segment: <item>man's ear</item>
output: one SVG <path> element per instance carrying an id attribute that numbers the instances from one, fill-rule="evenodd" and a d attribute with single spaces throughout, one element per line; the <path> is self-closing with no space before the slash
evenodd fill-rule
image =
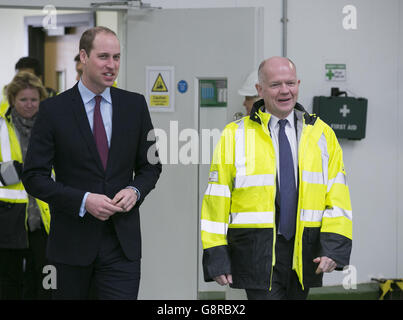
<path id="1" fill-rule="evenodd" d="M 86 49 L 81 49 L 79 53 L 80 55 L 80 60 L 82 64 L 86 64 L 86 62 L 88 58 L 88 56 L 85 50 Z"/>
<path id="2" fill-rule="evenodd" d="M 256 82 L 255 87 L 258 93 L 259 97 L 261 97 L 262 99 L 263 95 L 262 97 L 261 92 L 262 88 L 258 82 L 257 84 Z"/>

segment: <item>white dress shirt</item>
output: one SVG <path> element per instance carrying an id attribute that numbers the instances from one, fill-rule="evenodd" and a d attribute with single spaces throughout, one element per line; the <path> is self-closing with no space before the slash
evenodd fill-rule
<path id="1" fill-rule="evenodd" d="M 288 123 L 286 124 L 285 131 L 287 137 L 290 144 L 291 149 L 292 153 L 294 168 L 294 172 L 296 187 L 297 185 L 298 151 L 298 145 L 294 120 L 294 110 L 287 117 Z M 279 129 L 280 127 L 278 121 L 281 120 L 272 114 L 269 121 L 269 130 L 270 130 L 274 148 L 275 149 L 277 168 L 278 183 L 280 184 L 280 174 L 279 151 Z"/>
<path id="2" fill-rule="evenodd" d="M 102 98 L 100 104 L 100 109 L 107 137 L 108 143 L 109 148 L 110 146 L 111 137 L 112 129 L 112 102 L 110 92 L 110 88 L 108 87 L 100 94 L 99 94 Z M 92 132 L 93 126 L 95 103 L 95 97 L 97 95 L 84 86 L 81 79 L 78 84 L 78 89 L 80 93 L 85 109 Z"/>

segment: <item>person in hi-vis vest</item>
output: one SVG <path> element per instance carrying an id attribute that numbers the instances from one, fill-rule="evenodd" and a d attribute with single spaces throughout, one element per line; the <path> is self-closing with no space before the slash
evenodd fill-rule
<path id="1" fill-rule="evenodd" d="M 201 235 L 203 246 L 203 266 L 205 280 L 244 289 L 249 299 L 306 299 L 310 287 L 322 286 L 323 273 L 343 269 L 349 262 L 352 243 L 352 212 L 341 148 L 333 130 L 318 117 L 310 114 L 297 102 L 300 81 L 297 77 L 296 68 L 292 61 L 283 57 L 273 57 L 262 62 L 259 67 L 256 88 L 262 99 L 254 103 L 250 115 L 227 125 L 215 150 L 209 175 L 208 186 L 203 199 L 201 217 Z"/>
<path id="2" fill-rule="evenodd" d="M 42 269 L 46 262 L 45 255 L 46 244 L 50 221 L 49 206 L 45 203 L 27 194 L 21 181 L 21 175 L 23 163 L 28 146 L 31 131 L 37 115 L 40 101 L 48 97 L 47 93 L 40 80 L 33 73 L 19 72 L 7 87 L 7 98 L 10 103 L 7 109 L 2 110 L 0 117 L 0 253 L 0 299 L 21 299 L 24 291 L 24 298 L 35 299 L 46 299 L 49 294 L 42 288 Z M 23 276 L 23 258 L 26 259 L 25 268 L 27 277 Z"/>

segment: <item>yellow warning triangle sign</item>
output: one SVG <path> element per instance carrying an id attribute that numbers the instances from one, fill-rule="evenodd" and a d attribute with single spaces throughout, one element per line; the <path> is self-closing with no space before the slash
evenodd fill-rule
<path id="1" fill-rule="evenodd" d="M 167 87 L 161 75 L 161 73 L 159 73 L 157 78 L 152 88 L 152 92 L 168 92 L 168 91 Z"/>

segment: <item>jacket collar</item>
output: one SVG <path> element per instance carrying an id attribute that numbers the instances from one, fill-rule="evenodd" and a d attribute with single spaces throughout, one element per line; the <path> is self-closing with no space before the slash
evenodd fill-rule
<path id="1" fill-rule="evenodd" d="M 6 121 L 11 121 L 11 111 L 12 107 L 9 105 L 5 112 L 4 112 L 2 116 L 6 119 L 8 120 Z"/>
<path id="2" fill-rule="evenodd" d="M 98 167 L 104 172 L 104 170 L 96 145 L 89 123 L 82 97 L 81 97 L 78 86 L 78 81 L 75 86 L 73 86 L 69 91 L 65 92 L 71 94 L 71 108 L 74 114 L 79 128 L 89 149 L 92 156 L 93 156 Z"/>
<path id="3" fill-rule="evenodd" d="M 305 119 L 305 123 L 308 125 L 314 125 L 315 122 L 317 118 L 315 114 L 311 115 L 306 111 L 302 105 L 297 102 L 294 107 L 295 114 L 297 118 L 298 119 L 302 118 L 302 115 Z M 254 103 L 250 114 L 250 120 L 257 122 L 257 123 L 261 124 L 261 120 L 259 115 L 259 111 L 261 112 L 265 112 L 265 106 L 264 101 L 265 100 L 261 99 Z"/>

